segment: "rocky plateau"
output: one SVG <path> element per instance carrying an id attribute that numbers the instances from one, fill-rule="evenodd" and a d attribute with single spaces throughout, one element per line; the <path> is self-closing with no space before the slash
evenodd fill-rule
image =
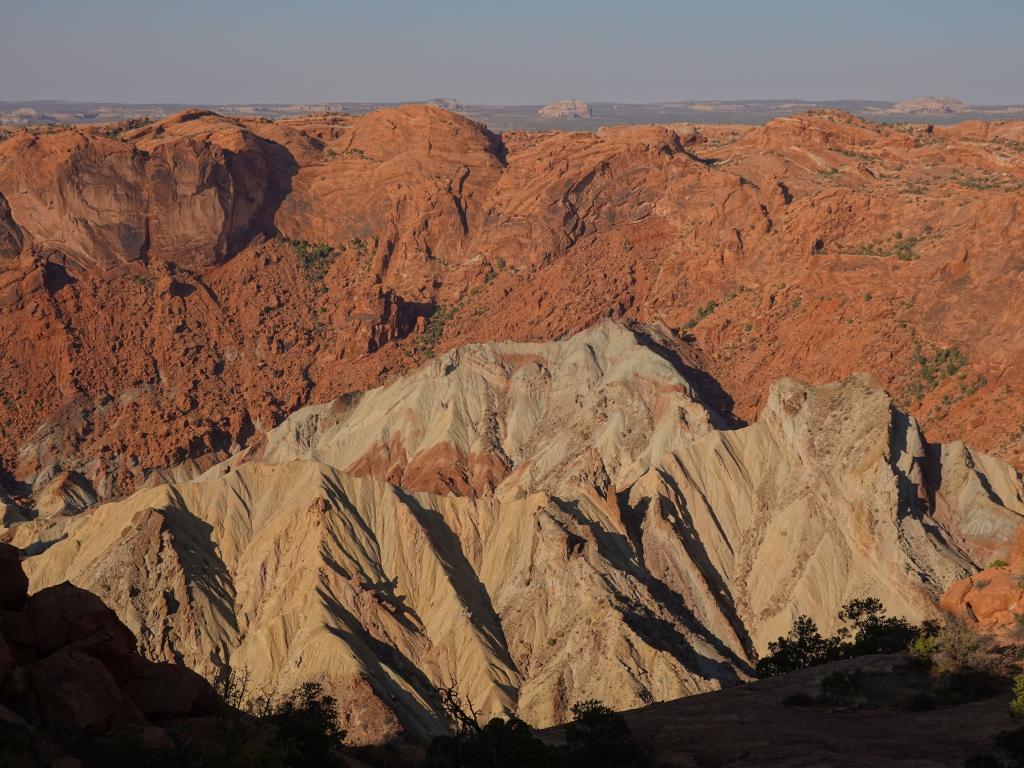
<path id="1" fill-rule="evenodd" d="M 418 105 L 369 112 L 265 119 L 191 110 L 155 122 L 20 129 L 0 137 L 0 544 L 23 561 L 33 603 L 56 590 L 87 590 L 116 614 L 108 629 L 152 663 L 209 677 L 232 667 L 270 691 L 317 679 L 344 704 L 344 724 L 354 744 L 427 737 L 444 727 L 437 687 L 453 680 L 486 714 L 515 714 L 540 727 L 563 723 L 573 702 L 594 697 L 626 710 L 748 681 L 756 658 L 803 613 L 831 632 L 844 601 L 871 594 L 914 622 L 938 616 L 941 607 L 998 632 L 1013 632 L 1024 512 L 1024 337 L 1024 122 L 964 122 L 947 126 L 879 125 L 832 110 L 806 112 L 758 126 L 680 124 L 498 134 L 447 109 Z M 140 720 L 119 671 L 102 717 Z"/>

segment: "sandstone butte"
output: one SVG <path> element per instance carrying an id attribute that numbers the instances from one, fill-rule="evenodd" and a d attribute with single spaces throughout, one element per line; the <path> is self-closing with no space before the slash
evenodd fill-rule
<path id="1" fill-rule="evenodd" d="M 538 110 L 538 114 L 542 117 L 578 119 L 592 117 L 592 111 L 590 105 L 580 100 L 574 99 L 569 99 L 556 102 L 546 105 Z"/>
<path id="2" fill-rule="evenodd" d="M 1002 557 L 1024 510 L 1022 478 L 1009 464 L 958 444 L 927 444 L 914 418 L 903 415 L 877 383 L 864 374 L 818 388 L 783 379 L 772 386 L 758 421 L 736 429 L 703 400 L 658 327 L 639 333 L 607 320 L 569 339 L 543 343 L 493 343 L 461 347 L 379 389 L 298 410 L 253 444 L 199 474 L 184 467 L 128 497 L 73 514 L 30 514 L 6 527 L 5 539 L 29 555 L 25 566 L 35 590 L 67 580 L 103 598 L 138 637 L 141 650 L 153 660 L 178 660 L 209 677 L 225 664 L 250 673 L 255 687 L 280 691 L 314 678 L 346 704 L 346 726 L 354 742 L 377 743 L 403 732 L 422 737 L 437 731 L 442 721 L 435 687 L 453 679 L 485 714 L 513 713 L 542 727 L 563 721 L 574 701 L 597 697 L 622 710 L 749 680 L 753 660 L 803 612 L 832 632 L 842 603 L 869 593 L 915 621 L 935 617 L 942 589 L 995 557 Z"/>
<path id="3" fill-rule="evenodd" d="M 1021 328 L 1024 123 L 970 123 L 938 128 L 874 125 L 837 112 L 808 113 L 758 126 L 645 126 L 576 133 L 494 133 L 449 111 L 418 105 L 352 117 L 332 115 L 267 122 L 193 111 L 135 129 L 79 128 L 17 133 L 0 143 L 0 450 L 0 538 L 21 549 L 34 592 L 67 580 L 101 597 L 133 632 L 148 659 L 182 661 L 204 675 L 227 663 L 274 687 L 321 676 L 343 703 L 353 739 L 373 743 L 402 731 L 423 736 L 439 728 L 435 684 L 454 677 L 486 712 L 514 712 L 539 726 L 559 722 L 574 701 L 595 696 L 620 709 L 716 688 L 748 677 L 752 659 L 802 611 L 830 630 L 842 601 L 871 593 L 914 621 L 934 615 L 942 591 L 1008 552 L 1024 508 Z"/>

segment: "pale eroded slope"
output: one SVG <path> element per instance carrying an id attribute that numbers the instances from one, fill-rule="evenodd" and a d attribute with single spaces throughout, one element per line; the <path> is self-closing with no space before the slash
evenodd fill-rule
<path id="1" fill-rule="evenodd" d="M 930 615 L 941 590 L 1002 548 L 1024 512 L 1021 477 L 1007 465 L 959 446 L 926 446 L 913 420 L 895 411 L 887 395 L 866 376 L 816 388 L 789 381 L 778 382 L 758 423 L 727 431 L 662 351 L 622 326 L 607 322 L 560 343 L 475 345 L 446 354 L 418 372 L 360 397 L 300 410 L 257 445 L 191 480 L 159 485 L 72 517 L 54 516 L 13 524 L 5 535 L 32 554 L 26 564 L 35 590 L 67 578 L 100 595 L 139 636 L 147 654 L 181 660 L 209 674 L 222 663 L 249 670 L 256 685 L 281 687 L 320 677 L 347 702 L 354 737 L 371 742 L 403 726 L 421 734 L 434 727 L 437 705 L 431 686 L 454 679 L 485 712 L 513 711 L 539 726 L 561 721 L 572 702 L 595 696 L 620 709 L 709 689 L 742 678 L 754 657 L 802 611 L 829 629 L 844 600 L 871 593 L 914 620 Z"/>

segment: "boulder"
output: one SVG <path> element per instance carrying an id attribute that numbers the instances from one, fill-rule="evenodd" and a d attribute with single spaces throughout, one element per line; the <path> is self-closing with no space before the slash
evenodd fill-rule
<path id="1" fill-rule="evenodd" d="M 36 665 L 32 672 L 31 684 L 46 726 L 59 728 L 66 727 L 101 733 L 116 724 L 144 725 L 145 721 L 137 707 L 121 690 L 102 662 L 80 651 L 64 649 L 51 655 Z"/>
<path id="2" fill-rule="evenodd" d="M 105 605 L 99 597 L 67 582 L 37 592 L 29 600 L 27 612 L 40 654 L 48 654 L 75 641 L 80 643 L 95 633 L 101 633 L 110 647 L 124 647 L 130 652 L 135 649 L 135 639 L 131 632 L 124 626 L 113 611 Z M 90 641 L 90 647 L 95 649 L 94 641 Z"/>

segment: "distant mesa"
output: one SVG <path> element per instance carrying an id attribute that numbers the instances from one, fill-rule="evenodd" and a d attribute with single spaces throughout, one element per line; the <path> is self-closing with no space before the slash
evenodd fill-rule
<path id="1" fill-rule="evenodd" d="M 701 112 L 743 112 L 749 110 L 749 105 L 740 103 L 710 102 L 700 102 L 687 105 L 692 109 Z"/>
<path id="2" fill-rule="evenodd" d="M 590 105 L 585 102 L 575 99 L 570 99 L 549 104 L 538 110 L 538 114 L 543 117 L 577 119 L 592 117 L 592 111 Z"/>
<path id="3" fill-rule="evenodd" d="M 427 101 L 428 104 L 448 110 L 457 112 L 465 110 L 465 105 L 456 99 L 452 98 L 437 98 Z"/>
<path id="4" fill-rule="evenodd" d="M 971 110 L 970 105 L 951 97 L 924 97 L 897 102 L 885 111 L 895 114 L 924 115 L 929 114 L 960 114 Z"/>

